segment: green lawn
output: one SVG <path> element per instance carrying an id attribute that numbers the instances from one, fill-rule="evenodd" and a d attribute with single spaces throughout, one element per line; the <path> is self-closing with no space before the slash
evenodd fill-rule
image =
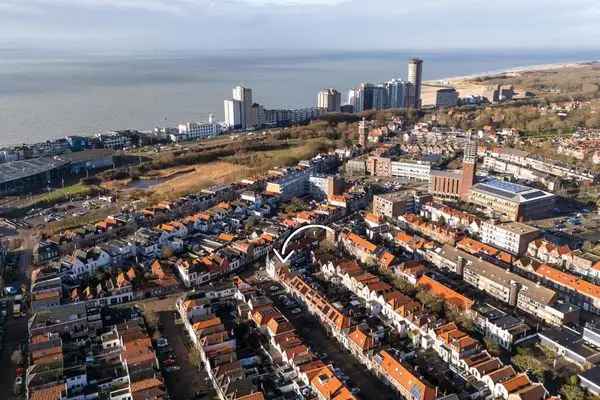
<path id="1" fill-rule="evenodd" d="M 12 209 L 6 215 L 14 218 L 21 217 L 30 210 L 36 208 L 42 208 L 49 207 L 68 200 L 71 198 L 79 198 L 99 192 L 96 187 L 79 183 L 62 188 L 56 189 L 50 192 L 36 195 L 23 201 Z"/>
<path id="2" fill-rule="evenodd" d="M 94 188 L 90 186 L 80 183 L 74 185 L 68 186 L 64 188 L 56 189 L 48 193 L 39 195 L 34 197 L 33 202 L 34 202 L 33 206 L 46 205 L 54 204 L 68 199 L 74 197 L 78 197 L 90 195 L 94 192 Z"/>

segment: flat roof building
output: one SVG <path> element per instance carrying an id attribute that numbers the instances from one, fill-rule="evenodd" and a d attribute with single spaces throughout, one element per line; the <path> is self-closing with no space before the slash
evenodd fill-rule
<path id="1" fill-rule="evenodd" d="M 0 194 L 18 193 L 27 190 L 31 191 L 37 187 L 43 187 L 57 181 L 61 177 L 65 167 L 69 164 L 69 161 L 59 158 L 43 157 L 33 159 L 14 161 L 0 164 Z"/>
<path id="2" fill-rule="evenodd" d="M 373 212 L 377 215 L 383 216 L 394 219 L 406 213 L 413 212 L 415 207 L 414 194 L 411 192 L 404 191 L 400 192 L 395 192 L 373 196 Z"/>
<path id="3" fill-rule="evenodd" d="M 475 184 L 471 189 L 469 198 L 471 202 L 477 205 L 488 208 L 504 216 L 512 221 L 521 221 L 544 216 L 551 212 L 554 206 L 556 196 L 554 194 L 538 189 L 522 185 L 490 178 L 489 180 Z"/>
<path id="4" fill-rule="evenodd" d="M 514 255 L 520 255 L 526 252 L 530 242 L 540 236 L 541 232 L 535 227 L 519 222 L 497 223 L 494 221 L 485 221 L 481 227 L 481 241 L 506 251 Z"/>

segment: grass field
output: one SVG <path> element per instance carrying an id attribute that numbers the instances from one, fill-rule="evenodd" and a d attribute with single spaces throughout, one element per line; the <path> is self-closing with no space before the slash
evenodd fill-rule
<path id="1" fill-rule="evenodd" d="M 115 205 L 109 205 L 111 206 L 91 210 L 84 216 L 71 217 L 69 216 L 62 220 L 48 223 L 46 227 L 45 232 L 49 234 L 55 234 L 65 230 L 77 228 L 85 225 L 94 223 L 118 212 L 119 208 Z"/>
<path id="2" fill-rule="evenodd" d="M 229 183 L 233 181 L 250 175 L 252 170 L 241 165 L 237 165 L 227 162 L 218 161 L 196 166 L 192 172 L 183 173 L 173 178 L 159 184 L 153 187 L 149 190 L 156 196 L 163 198 L 172 198 L 187 193 L 200 190 L 209 186 L 217 184 Z"/>
<path id="3" fill-rule="evenodd" d="M 98 188 L 80 183 L 53 190 L 51 192 L 35 195 L 29 198 L 20 200 L 12 205 L 11 211 L 5 214 L 10 217 L 20 217 L 30 210 L 36 208 L 42 208 L 49 207 L 62 202 L 75 198 L 81 198 L 86 196 L 95 194 L 98 190 Z"/>
<path id="4" fill-rule="evenodd" d="M 92 187 L 81 183 L 73 185 L 62 188 L 56 189 L 48 193 L 40 195 L 34 197 L 34 202 L 42 204 L 53 204 L 62 201 L 66 200 L 73 197 L 80 197 L 89 195 L 93 193 L 95 189 Z"/>
<path id="5" fill-rule="evenodd" d="M 198 191 L 212 185 L 230 183 L 248 177 L 265 174 L 268 170 L 278 166 L 288 166 L 295 165 L 298 161 L 310 158 L 318 153 L 331 147 L 333 143 L 320 139 L 311 139 L 304 141 L 297 141 L 290 143 L 290 148 L 262 151 L 243 152 L 217 161 L 185 167 L 192 172 L 179 173 L 174 177 L 145 190 L 150 196 L 152 200 L 172 199 L 187 193 Z M 167 171 L 172 174 L 175 170 L 171 168 Z M 160 175 L 164 176 L 166 171 L 161 171 Z"/>

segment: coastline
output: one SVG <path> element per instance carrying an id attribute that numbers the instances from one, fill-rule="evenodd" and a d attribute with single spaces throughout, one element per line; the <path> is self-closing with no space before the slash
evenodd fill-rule
<path id="1" fill-rule="evenodd" d="M 216 81 L 196 78 L 192 76 L 182 80 L 161 78 L 165 66 L 156 64 L 150 71 L 161 79 L 155 79 L 151 73 L 148 82 L 142 80 L 125 84 L 105 85 L 102 80 L 89 82 L 83 80 L 81 89 L 75 91 L 71 88 L 56 92 L 43 91 L 35 87 L 33 94 L 29 93 L 30 87 L 14 96 L 0 96 L 0 106 L 6 114 L 8 123 L 4 126 L 0 147 L 17 146 L 26 143 L 32 144 L 62 138 L 70 134 L 89 136 L 96 132 L 101 132 L 113 129 L 136 129 L 142 131 L 149 131 L 157 126 L 171 125 L 184 121 L 201 121 L 209 110 L 219 110 L 222 106 L 220 99 L 228 96 L 227 92 L 221 93 L 217 90 L 221 86 L 227 86 L 223 77 Z M 506 63 L 489 60 L 485 63 L 464 65 L 460 63 L 449 64 L 453 69 L 443 70 L 446 60 L 432 61 L 430 73 L 437 78 L 423 81 L 423 95 L 438 87 L 455 87 L 460 96 L 481 95 L 488 86 L 485 81 L 481 82 L 476 78 L 508 76 L 512 77 L 529 72 L 551 70 L 572 69 L 588 67 L 600 63 L 596 54 L 581 54 L 572 61 L 568 59 L 555 63 L 534 63 L 545 59 L 522 59 L 522 66 L 502 68 Z M 327 72 L 341 67 L 337 64 L 324 64 L 329 68 L 308 70 L 320 79 L 329 79 Z M 274 87 L 267 86 L 266 90 L 256 91 L 257 95 L 264 96 L 270 104 L 282 94 L 274 92 Z M 366 72 L 362 67 L 349 70 L 359 76 L 354 82 L 364 80 Z M 276 69 L 268 69 L 274 75 L 273 82 L 280 80 L 288 74 L 285 69 L 279 74 Z M 308 94 L 301 93 L 304 103 L 314 92 L 310 89 Z M 481 71 L 459 76 L 467 67 L 472 71 Z M 208 88 L 199 96 L 194 87 Z M 32 109 L 41 110 L 31 118 L 27 117 Z M 344 88 L 346 83 L 332 83 L 333 87 Z M 175 100 L 162 104 L 170 95 Z M 365 66 L 375 64 L 367 58 Z M 129 101 L 132 96 L 138 97 L 139 101 Z M 52 99 L 51 107 L 47 105 L 49 95 Z M 77 79 L 70 79 L 71 84 L 77 83 Z M 85 112 L 80 112 L 82 103 Z M 257 79 L 265 79 L 261 74 Z M 306 91 L 305 86 L 299 92 Z M 79 101 L 82 95 L 85 101 Z"/>
<path id="2" fill-rule="evenodd" d="M 580 61 L 564 63 L 539 64 L 535 65 L 522 66 L 501 70 L 488 71 L 469 75 L 448 77 L 434 80 L 428 80 L 423 82 L 423 84 L 430 85 L 446 85 L 451 86 L 452 84 L 465 83 L 474 79 L 486 77 L 495 77 L 503 75 L 511 75 L 515 76 L 522 73 L 537 72 L 570 68 L 582 68 L 592 64 L 599 63 L 600 60 L 588 60 L 584 61 Z"/>

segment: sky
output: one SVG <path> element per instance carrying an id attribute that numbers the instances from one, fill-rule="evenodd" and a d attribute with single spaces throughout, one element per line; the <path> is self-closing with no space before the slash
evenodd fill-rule
<path id="1" fill-rule="evenodd" d="M 600 2 L 596 0 L 280 0 L 0 0 L 0 48 L 77 49 L 91 51 L 110 51 L 197 50 L 214 51 L 248 49 L 266 49 L 293 50 L 306 49 L 374 50 L 395 49 L 511 49 L 600 48 Z"/>

